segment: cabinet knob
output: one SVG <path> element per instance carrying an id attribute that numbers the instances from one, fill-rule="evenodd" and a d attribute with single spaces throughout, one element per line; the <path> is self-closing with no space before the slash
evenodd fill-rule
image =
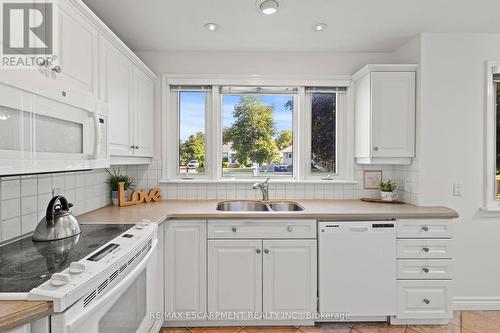
<path id="1" fill-rule="evenodd" d="M 66 97 L 67 96 L 67 92 L 63 90 L 62 93 L 61 93 L 63 97 Z"/>
<path id="2" fill-rule="evenodd" d="M 426 304 L 430 304 L 430 300 L 428 299 L 423 299 L 423 302 Z"/>
<path id="3" fill-rule="evenodd" d="M 374 151 L 378 151 L 379 149 L 379 147 L 378 146 L 374 146 L 373 149 Z"/>
<path id="4" fill-rule="evenodd" d="M 425 233 L 426 232 L 429 230 L 428 226 L 423 226 L 422 229 Z"/>
<path id="5" fill-rule="evenodd" d="M 261 253 L 261 250 L 260 249 L 256 249 L 256 253 L 259 254 Z"/>
<path id="6" fill-rule="evenodd" d="M 269 253 L 269 249 L 264 249 L 264 253 L 267 254 Z"/>
<path id="7" fill-rule="evenodd" d="M 429 248 L 427 247 L 425 247 L 421 249 L 425 252 L 429 252 Z"/>
<path id="8" fill-rule="evenodd" d="M 422 271 L 425 273 L 429 273 L 429 268 L 425 267 L 421 269 L 423 270 Z"/>
<path id="9" fill-rule="evenodd" d="M 236 227 L 232 227 L 232 231 L 235 232 L 237 231 L 237 228 Z"/>
<path id="10" fill-rule="evenodd" d="M 287 229 L 288 232 L 292 232 L 293 230 L 294 229 L 290 226 L 288 226 Z"/>
<path id="11" fill-rule="evenodd" d="M 139 145 L 137 145 L 136 144 L 135 149 L 139 149 Z"/>
<path id="12" fill-rule="evenodd" d="M 55 65 L 52 69 L 53 72 L 57 73 L 61 73 L 62 70 L 60 66 L 58 64 L 56 67 Z"/>
<path id="13" fill-rule="evenodd" d="M 135 149 L 135 146 L 133 145 L 131 145 L 130 148 Z"/>

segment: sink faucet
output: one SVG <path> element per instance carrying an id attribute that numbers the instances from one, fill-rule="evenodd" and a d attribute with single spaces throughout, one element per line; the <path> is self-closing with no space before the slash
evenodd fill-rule
<path id="1" fill-rule="evenodd" d="M 263 199 L 263 201 L 269 201 L 269 184 L 270 178 L 267 178 L 264 182 L 258 183 L 253 184 L 252 188 L 255 189 L 260 189 L 262 193 Z"/>

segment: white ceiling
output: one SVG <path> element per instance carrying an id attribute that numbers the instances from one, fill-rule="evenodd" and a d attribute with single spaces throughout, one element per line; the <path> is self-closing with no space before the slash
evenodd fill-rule
<path id="1" fill-rule="evenodd" d="M 208 50 L 249 51 L 286 51 L 383 52 L 392 51 L 420 32 L 481 33 L 500 33 L 500 0 L 280 0 L 280 10 L 276 15 L 265 16 L 258 11 L 254 0 L 83 0 L 125 43 L 135 51 Z M 221 28 L 215 32 L 209 32 L 202 26 L 208 22 L 217 22 Z M 328 29 L 321 32 L 312 31 L 312 26 L 320 22 L 328 23 Z"/>

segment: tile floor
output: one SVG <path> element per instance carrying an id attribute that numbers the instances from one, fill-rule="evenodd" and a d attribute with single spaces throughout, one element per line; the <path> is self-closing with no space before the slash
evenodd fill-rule
<path id="1" fill-rule="evenodd" d="M 442 325 L 394 326 L 383 323 L 347 323 L 323 324 L 312 327 L 295 327 L 291 326 L 279 327 L 212 327 L 190 328 L 164 328 L 161 333 L 500 333 L 500 311 L 454 311 L 454 317 L 448 325 Z"/>

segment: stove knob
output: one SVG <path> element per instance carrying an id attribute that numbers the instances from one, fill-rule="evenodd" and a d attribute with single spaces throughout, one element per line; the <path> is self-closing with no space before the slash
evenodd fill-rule
<path id="1" fill-rule="evenodd" d="M 57 287 L 65 285 L 70 282 L 70 278 L 68 274 L 60 273 L 54 273 L 51 277 L 50 281 L 51 285 Z"/>
<path id="2" fill-rule="evenodd" d="M 87 267 L 85 263 L 77 262 L 73 262 L 72 264 L 71 262 L 69 269 L 70 273 L 75 274 L 80 274 L 86 271 L 87 269 Z"/>

